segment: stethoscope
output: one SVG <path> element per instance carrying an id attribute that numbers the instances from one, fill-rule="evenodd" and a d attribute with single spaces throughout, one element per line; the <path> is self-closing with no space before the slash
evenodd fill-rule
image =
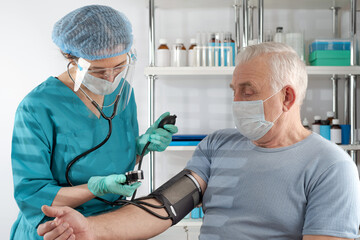
<path id="1" fill-rule="evenodd" d="M 115 116 L 116 116 L 119 102 L 121 93 L 122 93 L 125 83 L 125 79 L 127 79 L 128 74 L 129 70 L 127 70 L 126 74 L 125 72 L 124 80 L 118 95 L 116 96 L 115 101 L 111 104 L 113 104 L 113 111 L 111 115 L 112 116 L 107 116 L 102 110 L 99 104 L 88 95 L 81 87 L 79 88 L 86 97 L 91 103 L 99 112 L 104 119 L 108 121 L 108 126 L 109 126 L 107 135 L 103 141 L 94 147 L 82 153 L 77 156 L 71 161 L 67 164 L 65 175 L 67 183 L 71 186 L 74 186 L 71 181 L 69 177 L 69 173 L 71 168 L 78 160 L 92 152 L 98 149 L 106 143 L 109 139 L 112 133 L 112 121 Z M 67 71 L 69 76 L 74 83 L 75 83 L 75 81 L 72 77 L 70 73 L 70 69 L 69 68 L 72 63 L 71 61 L 67 66 Z M 97 197 L 94 198 L 114 206 L 114 202 L 110 202 L 104 199 Z M 130 54 L 129 59 L 129 65 L 132 64 L 132 57 Z M 123 198 L 121 195 L 119 199 Z"/>
<path id="2" fill-rule="evenodd" d="M 65 175 L 67 182 L 70 186 L 74 186 L 73 185 L 69 177 L 69 172 L 72 166 L 80 159 L 90 153 L 96 150 L 105 144 L 109 139 L 111 135 L 112 131 L 112 119 L 116 116 L 118 104 L 120 98 L 120 94 L 117 95 L 114 103 L 113 112 L 111 116 L 109 117 L 104 113 L 98 103 L 94 100 L 80 87 L 79 88 L 93 105 L 100 113 L 103 118 L 108 121 L 109 127 L 107 135 L 103 141 L 94 147 L 76 156 L 73 160 L 69 162 L 67 166 Z M 149 197 L 144 197 L 136 199 L 135 200 L 136 190 L 132 196 L 131 200 L 126 200 L 122 195 L 116 200 L 112 202 L 102 198 L 98 197 L 93 198 L 112 206 L 124 206 L 130 204 L 138 207 L 142 209 L 156 217 L 165 220 L 172 218 L 169 216 L 161 216 L 147 207 L 149 207 L 157 209 L 164 208 L 164 205 L 156 205 L 146 202 L 142 201 Z M 176 119 L 176 115 L 166 116 L 159 124 L 158 127 L 162 127 L 166 124 L 175 124 Z M 150 140 L 144 147 L 140 156 L 138 167 L 138 171 L 142 171 L 141 168 L 143 158 L 147 149 L 150 144 Z M 67 71 L 72 81 L 75 83 L 74 79 L 72 78 L 69 69 L 71 62 L 67 66 Z M 128 72 L 127 70 L 124 80 L 126 79 Z M 123 86 L 122 85 L 120 92 L 121 94 Z M 131 63 L 131 54 L 130 59 L 129 63 Z"/>

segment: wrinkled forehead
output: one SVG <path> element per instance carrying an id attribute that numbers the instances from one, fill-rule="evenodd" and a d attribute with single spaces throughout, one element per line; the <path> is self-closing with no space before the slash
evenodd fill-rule
<path id="1" fill-rule="evenodd" d="M 271 77 L 271 73 L 265 57 L 257 57 L 247 62 L 243 63 L 237 65 L 234 71 L 231 85 L 234 87 L 240 86 L 245 84 L 251 86 L 258 88 L 260 90 L 263 88 L 270 88 L 271 86 L 270 81 Z"/>

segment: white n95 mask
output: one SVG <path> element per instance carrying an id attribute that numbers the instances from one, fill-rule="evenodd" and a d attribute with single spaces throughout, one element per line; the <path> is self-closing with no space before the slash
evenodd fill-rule
<path id="1" fill-rule="evenodd" d="M 242 135 L 252 140 L 257 140 L 263 137 L 272 127 L 276 121 L 281 115 L 282 113 L 279 114 L 273 122 L 267 121 L 265 120 L 264 109 L 263 103 L 278 93 L 281 89 L 266 99 L 265 100 L 247 101 L 233 101 L 232 107 L 233 115 L 234 122 L 237 129 Z"/>
<path id="2" fill-rule="evenodd" d="M 113 82 L 99 78 L 96 77 L 88 73 L 86 73 L 83 79 L 82 84 L 87 87 L 90 91 L 98 95 L 108 95 L 114 92 L 118 86 L 124 74 L 119 74 L 115 77 Z"/>

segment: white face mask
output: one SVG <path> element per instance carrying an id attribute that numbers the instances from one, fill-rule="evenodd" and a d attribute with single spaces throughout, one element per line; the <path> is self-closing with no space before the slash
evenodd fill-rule
<path id="1" fill-rule="evenodd" d="M 88 73 L 86 73 L 82 81 L 82 84 L 87 87 L 90 91 L 98 95 L 108 95 L 114 92 L 118 86 L 123 76 L 121 73 L 116 76 L 113 82 L 108 81 L 100 78 L 95 77 Z"/>
<path id="2" fill-rule="evenodd" d="M 263 137 L 272 127 L 276 121 L 281 115 L 281 112 L 277 118 L 272 122 L 267 121 L 265 120 L 264 109 L 263 103 L 281 91 L 281 89 L 266 99 L 265 100 L 247 101 L 233 101 L 232 107 L 233 115 L 234 122 L 237 129 L 242 135 L 252 140 L 257 140 Z"/>

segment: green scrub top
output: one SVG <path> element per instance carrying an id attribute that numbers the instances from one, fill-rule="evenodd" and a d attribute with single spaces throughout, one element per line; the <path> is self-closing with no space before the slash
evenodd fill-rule
<path id="1" fill-rule="evenodd" d="M 55 77 L 50 77 L 27 95 L 20 104 L 16 112 L 12 144 L 12 163 L 14 186 L 14 196 L 20 210 L 18 217 L 12 228 L 10 239 L 42 239 L 36 232 L 37 225 L 50 219 L 41 212 L 41 205 L 51 205 L 57 193 L 61 187 L 68 186 L 65 176 L 67 164 L 78 155 L 102 142 L 108 133 L 108 121 L 102 118 L 97 118 L 85 105 L 75 93 Z M 133 169 L 136 161 L 135 140 L 138 135 L 138 127 L 136 105 L 133 91 L 126 109 L 119 112 L 113 120 L 112 135 L 106 144 L 84 157 L 74 164 L 70 171 L 70 179 L 74 185 L 86 184 L 90 177 L 124 173 Z M 75 209 L 87 216 L 101 213 L 115 209 L 93 198 Z M 118 91 L 104 97 L 104 106 L 112 104 Z M 113 202 L 120 196 L 107 193 L 103 198 Z M 113 106 L 102 109 L 108 117 L 112 114 Z"/>

